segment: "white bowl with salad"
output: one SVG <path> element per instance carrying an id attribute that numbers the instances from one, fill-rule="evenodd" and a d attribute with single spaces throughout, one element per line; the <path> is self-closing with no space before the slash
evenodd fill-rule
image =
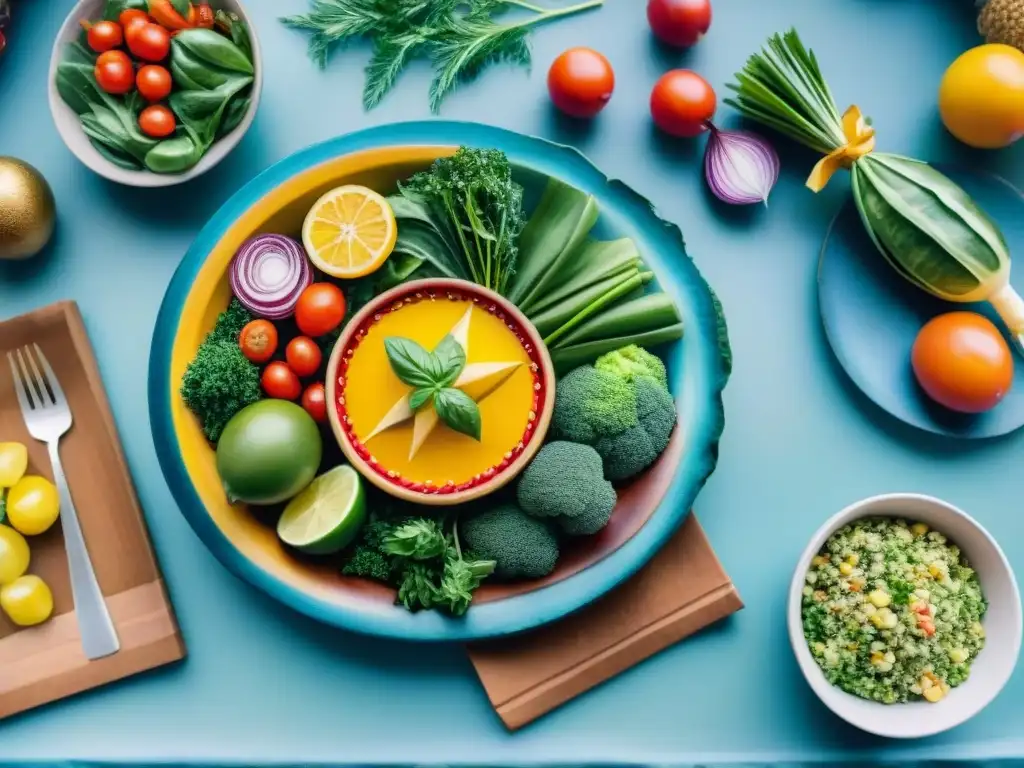
<path id="1" fill-rule="evenodd" d="M 915 494 L 887 494 L 856 502 L 829 519 L 816 533 L 799 559 L 791 584 L 788 606 L 788 631 L 799 666 L 814 692 L 835 714 L 862 730 L 890 738 L 918 738 L 936 734 L 966 722 L 994 699 L 1012 675 L 1021 647 L 1022 619 L 1020 595 L 1011 566 L 994 538 L 967 513 L 937 498 Z"/>
<path id="2" fill-rule="evenodd" d="M 221 161 L 240 142 L 256 115 L 262 87 L 262 61 L 255 31 L 239 0 L 81 0 L 68 15 L 54 43 L 49 74 L 49 103 L 56 127 L 66 145 L 89 169 L 114 182 L 139 187 L 162 187 L 181 183 L 201 175 Z"/>

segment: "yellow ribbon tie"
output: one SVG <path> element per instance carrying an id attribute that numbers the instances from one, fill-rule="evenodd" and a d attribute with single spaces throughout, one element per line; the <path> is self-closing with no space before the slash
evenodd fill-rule
<path id="1" fill-rule="evenodd" d="M 842 121 L 846 143 L 821 159 L 814 167 L 805 185 L 814 192 L 818 192 L 825 187 L 835 172 L 841 168 L 849 169 L 856 160 L 873 151 L 875 144 L 875 129 L 868 126 L 859 108 L 854 104 L 845 111 Z"/>

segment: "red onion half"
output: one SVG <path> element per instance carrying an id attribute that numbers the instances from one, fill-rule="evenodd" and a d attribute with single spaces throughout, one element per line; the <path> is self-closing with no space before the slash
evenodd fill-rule
<path id="1" fill-rule="evenodd" d="M 704 163 L 706 180 L 712 193 L 725 203 L 743 205 L 763 202 L 767 205 L 767 199 L 778 178 L 780 167 L 779 157 L 770 143 L 764 138 L 751 132 L 721 130 L 708 123 L 710 134 L 705 153 Z"/>
<path id="2" fill-rule="evenodd" d="M 265 234 L 251 238 L 241 246 L 232 261 L 229 270 L 230 286 L 235 296 L 254 315 L 273 320 L 285 318 L 292 315 L 300 294 L 312 282 L 313 274 L 302 244 L 290 237 L 272 234 Z"/>

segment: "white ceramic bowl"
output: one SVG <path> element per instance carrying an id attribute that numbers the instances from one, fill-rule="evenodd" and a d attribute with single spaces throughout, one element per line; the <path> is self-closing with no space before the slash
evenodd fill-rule
<path id="1" fill-rule="evenodd" d="M 48 79 L 48 94 L 50 109 L 59 134 L 66 145 L 79 160 L 96 173 L 114 182 L 137 187 L 163 187 L 179 184 L 201 175 L 222 161 L 240 141 L 250 127 L 258 109 L 263 81 L 263 64 L 257 33 L 241 2 L 237 0 L 209 0 L 212 7 L 236 13 L 247 25 L 251 40 L 255 73 L 249 110 L 237 127 L 230 133 L 217 141 L 194 167 L 180 174 L 157 174 L 147 170 L 137 171 L 126 170 L 109 161 L 98 152 L 83 131 L 77 114 L 61 99 L 55 84 L 56 71 L 64 52 L 65 45 L 77 38 L 81 31 L 80 20 L 101 18 L 105 0 L 80 0 L 65 20 L 58 34 L 52 50 Z"/>
<path id="2" fill-rule="evenodd" d="M 1022 639 L 1022 617 L 1020 596 L 1012 569 L 999 546 L 981 525 L 961 510 L 936 498 L 913 494 L 887 494 L 856 502 L 829 519 L 815 534 L 800 558 L 792 579 L 788 604 L 788 625 L 791 643 L 803 674 L 818 697 L 837 715 L 858 728 L 882 736 L 894 738 L 918 738 L 936 734 L 961 724 L 979 712 L 994 699 L 1009 679 L 1017 661 Z M 969 680 L 954 689 L 939 703 L 917 702 L 886 705 L 848 694 L 828 682 L 813 657 L 803 634 L 801 615 L 802 590 L 811 561 L 834 531 L 850 522 L 865 517 L 899 517 L 922 522 L 945 535 L 960 548 L 970 565 L 976 570 L 989 607 L 983 622 L 987 643 L 972 664 Z"/>

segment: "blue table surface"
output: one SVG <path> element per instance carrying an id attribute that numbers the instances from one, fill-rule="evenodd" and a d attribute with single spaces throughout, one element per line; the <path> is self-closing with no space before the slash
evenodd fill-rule
<path id="1" fill-rule="evenodd" d="M 0 760 L 187 761 L 330 763 L 773 762 L 1024 758 L 1024 671 L 1020 670 L 997 701 L 968 725 L 921 743 L 891 743 L 856 732 L 827 712 L 804 683 L 789 648 L 783 611 L 792 567 L 808 538 L 826 517 L 856 499 L 883 492 L 912 491 L 937 495 L 965 508 L 985 524 L 1024 574 L 1023 432 L 994 442 L 949 442 L 910 430 L 877 410 L 846 381 L 825 344 L 815 299 L 815 263 L 828 222 L 849 190 L 844 177 L 816 197 L 802 186 L 813 156 L 784 145 L 783 172 L 768 209 L 730 209 L 717 205 L 704 190 L 700 167 L 703 142 L 664 140 L 647 119 L 649 88 L 662 72 L 677 65 L 698 69 L 719 90 L 768 35 L 794 24 L 817 52 L 841 108 L 854 100 L 875 120 L 881 148 L 922 158 L 991 168 L 1024 187 L 1024 145 L 994 154 L 969 151 L 946 135 L 936 113 L 936 87 L 947 64 L 977 42 L 970 0 L 718 0 L 711 32 L 697 48 L 678 56 L 651 42 L 641 0 L 609 0 L 601 11 L 541 28 L 534 37 L 535 72 L 498 66 L 445 102 L 444 118 L 486 122 L 580 146 L 607 173 L 637 188 L 683 228 L 692 255 L 725 304 L 736 368 L 726 393 L 727 424 L 718 467 L 695 509 L 748 607 L 735 617 L 653 658 L 512 736 L 494 715 L 461 648 L 383 642 L 324 628 L 279 606 L 228 574 L 209 554 L 180 515 L 160 473 L 149 430 L 145 383 L 151 333 L 166 284 L 197 230 L 252 175 L 310 143 L 378 123 L 427 117 L 428 68 L 416 66 L 382 107 L 366 115 L 359 104 L 365 48 L 343 52 L 321 73 L 305 57 L 305 38 L 277 23 L 277 15 L 305 10 L 306 0 L 250 0 L 266 60 L 266 82 L 259 117 L 240 146 L 220 167 L 182 188 L 149 191 L 117 187 L 92 174 L 64 148 L 51 122 L 45 95 L 50 46 L 72 0 L 15 0 L 17 24 L 0 68 L 0 153 L 27 159 L 49 177 L 58 201 L 60 227 L 48 256 L 23 265 L 0 265 L 0 316 L 11 316 L 66 297 L 77 299 L 86 319 L 154 540 L 190 651 L 188 662 L 0 722 Z M 555 54 L 573 44 L 605 51 L 619 76 L 615 96 L 601 118 L 583 127 L 559 119 L 549 107 L 543 75 Z M 719 108 L 723 124 L 735 119 L 729 108 Z"/>

